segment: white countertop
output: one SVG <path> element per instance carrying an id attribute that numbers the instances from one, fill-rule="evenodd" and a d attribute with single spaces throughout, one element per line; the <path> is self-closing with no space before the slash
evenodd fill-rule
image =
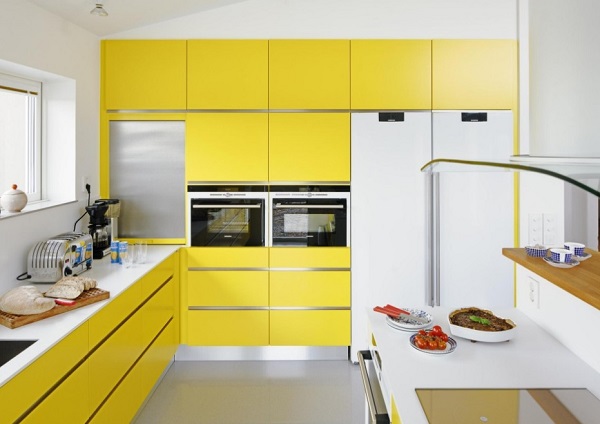
<path id="1" fill-rule="evenodd" d="M 148 247 L 148 256 L 145 264 L 136 264 L 132 267 L 126 268 L 122 265 L 110 264 L 110 255 L 100 260 L 94 260 L 91 269 L 80 275 L 96 279 L 99 288 L 110 292 L 110 298 L 99 302 L 13 329 L 0 326 L 0 340 L 36 340 L 38 341 L 5 364 L 0 367 L 0 386 L 4 385 L 11 378 L 83 323 L 157 265 L 182 246 L 176 245 L 156 245 Z M 23 283 L 25 284 L 35 285 L 44 291 L 50 284 Z"/>
<path id="2" fill-rule="evenodd" d="M 434 324 L 440 325 L 442 329 L 458 342 L 454 352 L 441 355 L 428 354 L 414 349 L 408 341 L 413 333 L 396 330 L 387 325 L 384 314 L 368 311 L 371 331 L 374 335 L 382 364 L 382 374 L 385 387 L 394 397 L 402 422 L 416 424 L 428 422 L 415 391 L 418 388 L 586 388 L 600 399 L 600 374 L 588 365 L 517 309 L 493 311 L 496 315 L 513 320 L 517 325 L 518 332 L 512 341 L 497 343 L 474 342 L 450 335 L 447 317 L 451 309 L 439 307 L 425 308 L 434 318 Z"/>

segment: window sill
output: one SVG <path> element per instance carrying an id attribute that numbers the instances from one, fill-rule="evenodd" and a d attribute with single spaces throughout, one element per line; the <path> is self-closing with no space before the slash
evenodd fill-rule
<path id="1" fill-rule="evenodd" d="M 29 203 L 21 212 L 10 213 L 3 209 L 0 212 L 0 220 L 3 220 L 16 217 L 25 215 L 43 210 L 49 209 L 55 207 L 69 204 L 78 202 L 76 200 L 66 201 L 53 201 L 47 200 L 45 201 L 38 201 Z"/>

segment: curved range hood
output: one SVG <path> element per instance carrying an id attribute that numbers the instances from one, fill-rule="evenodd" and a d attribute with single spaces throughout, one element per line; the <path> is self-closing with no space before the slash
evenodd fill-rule
<path id="1" fill-rule="evenodd" d="M 578 187 L 600 198 L 600 158 L 571 158 L 535 157 L 526 155 L 511 156 L 508 162 L 488 161 L 481 161 L 437 158 L 422 166 L 421 171 L 430 173 L 457 172 L 506 171 L 519 172 L 523 171 L 532 172 L 548 175 L 562 180 Z"/>

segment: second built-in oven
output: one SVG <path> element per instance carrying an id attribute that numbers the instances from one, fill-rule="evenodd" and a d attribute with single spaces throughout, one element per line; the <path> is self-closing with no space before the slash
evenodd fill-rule
<path id="1" fill-rule="evenodd" d="M 188 242 L 190 246 L 221 247 L 266 246 L 267 222 L 266 205 L 268 196 L 266 186 L 242 186 L 238 185 L 226 186 L 216 186 L 188 185 Z"/>
<path id="2" fill-rule="evenodd" d="M 271 186 L 269 196 L 270 227 L 269 238 L 271 246 L 316 246 L 320 247 L 333 246 L 350 246 L 350 186 L 310 186 L 304 185 L 302 186 Z"/>

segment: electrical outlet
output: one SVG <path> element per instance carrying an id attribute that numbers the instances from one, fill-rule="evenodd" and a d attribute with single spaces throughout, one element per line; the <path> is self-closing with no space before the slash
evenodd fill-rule
<path id="1" fill-rule="evenodd" d="M 543 213 L 543 245 L 549 247 L 557 243 L 557 234 L 556 215 L 552 213 Z"/>
<path id="2" fill-rule="evenodd" d="M 530 303 L 535 309 L 539 309 L 540 295 L 539 297 L 540 287 L 539 282 L 530 277 L 529 278 L 529 299 Z"/>
<path id="3" fill-rule="evenodd" d="M 82 178 L 82 182 L 81 189 L 82 193 L 87 193 L 87 191 L 86 186 L 89 184 L 90 178 L 89 176 L 83 176 Z"/>
<path id="4" fill-rule="evenodd" d="M 528 235 L 529 233 L 528 245 L 531 246 L 538 244 L 543 245 L 543 215 L 540 213 L 535 213 L 533 214 L 529 214 L 529 218 Z"/>

